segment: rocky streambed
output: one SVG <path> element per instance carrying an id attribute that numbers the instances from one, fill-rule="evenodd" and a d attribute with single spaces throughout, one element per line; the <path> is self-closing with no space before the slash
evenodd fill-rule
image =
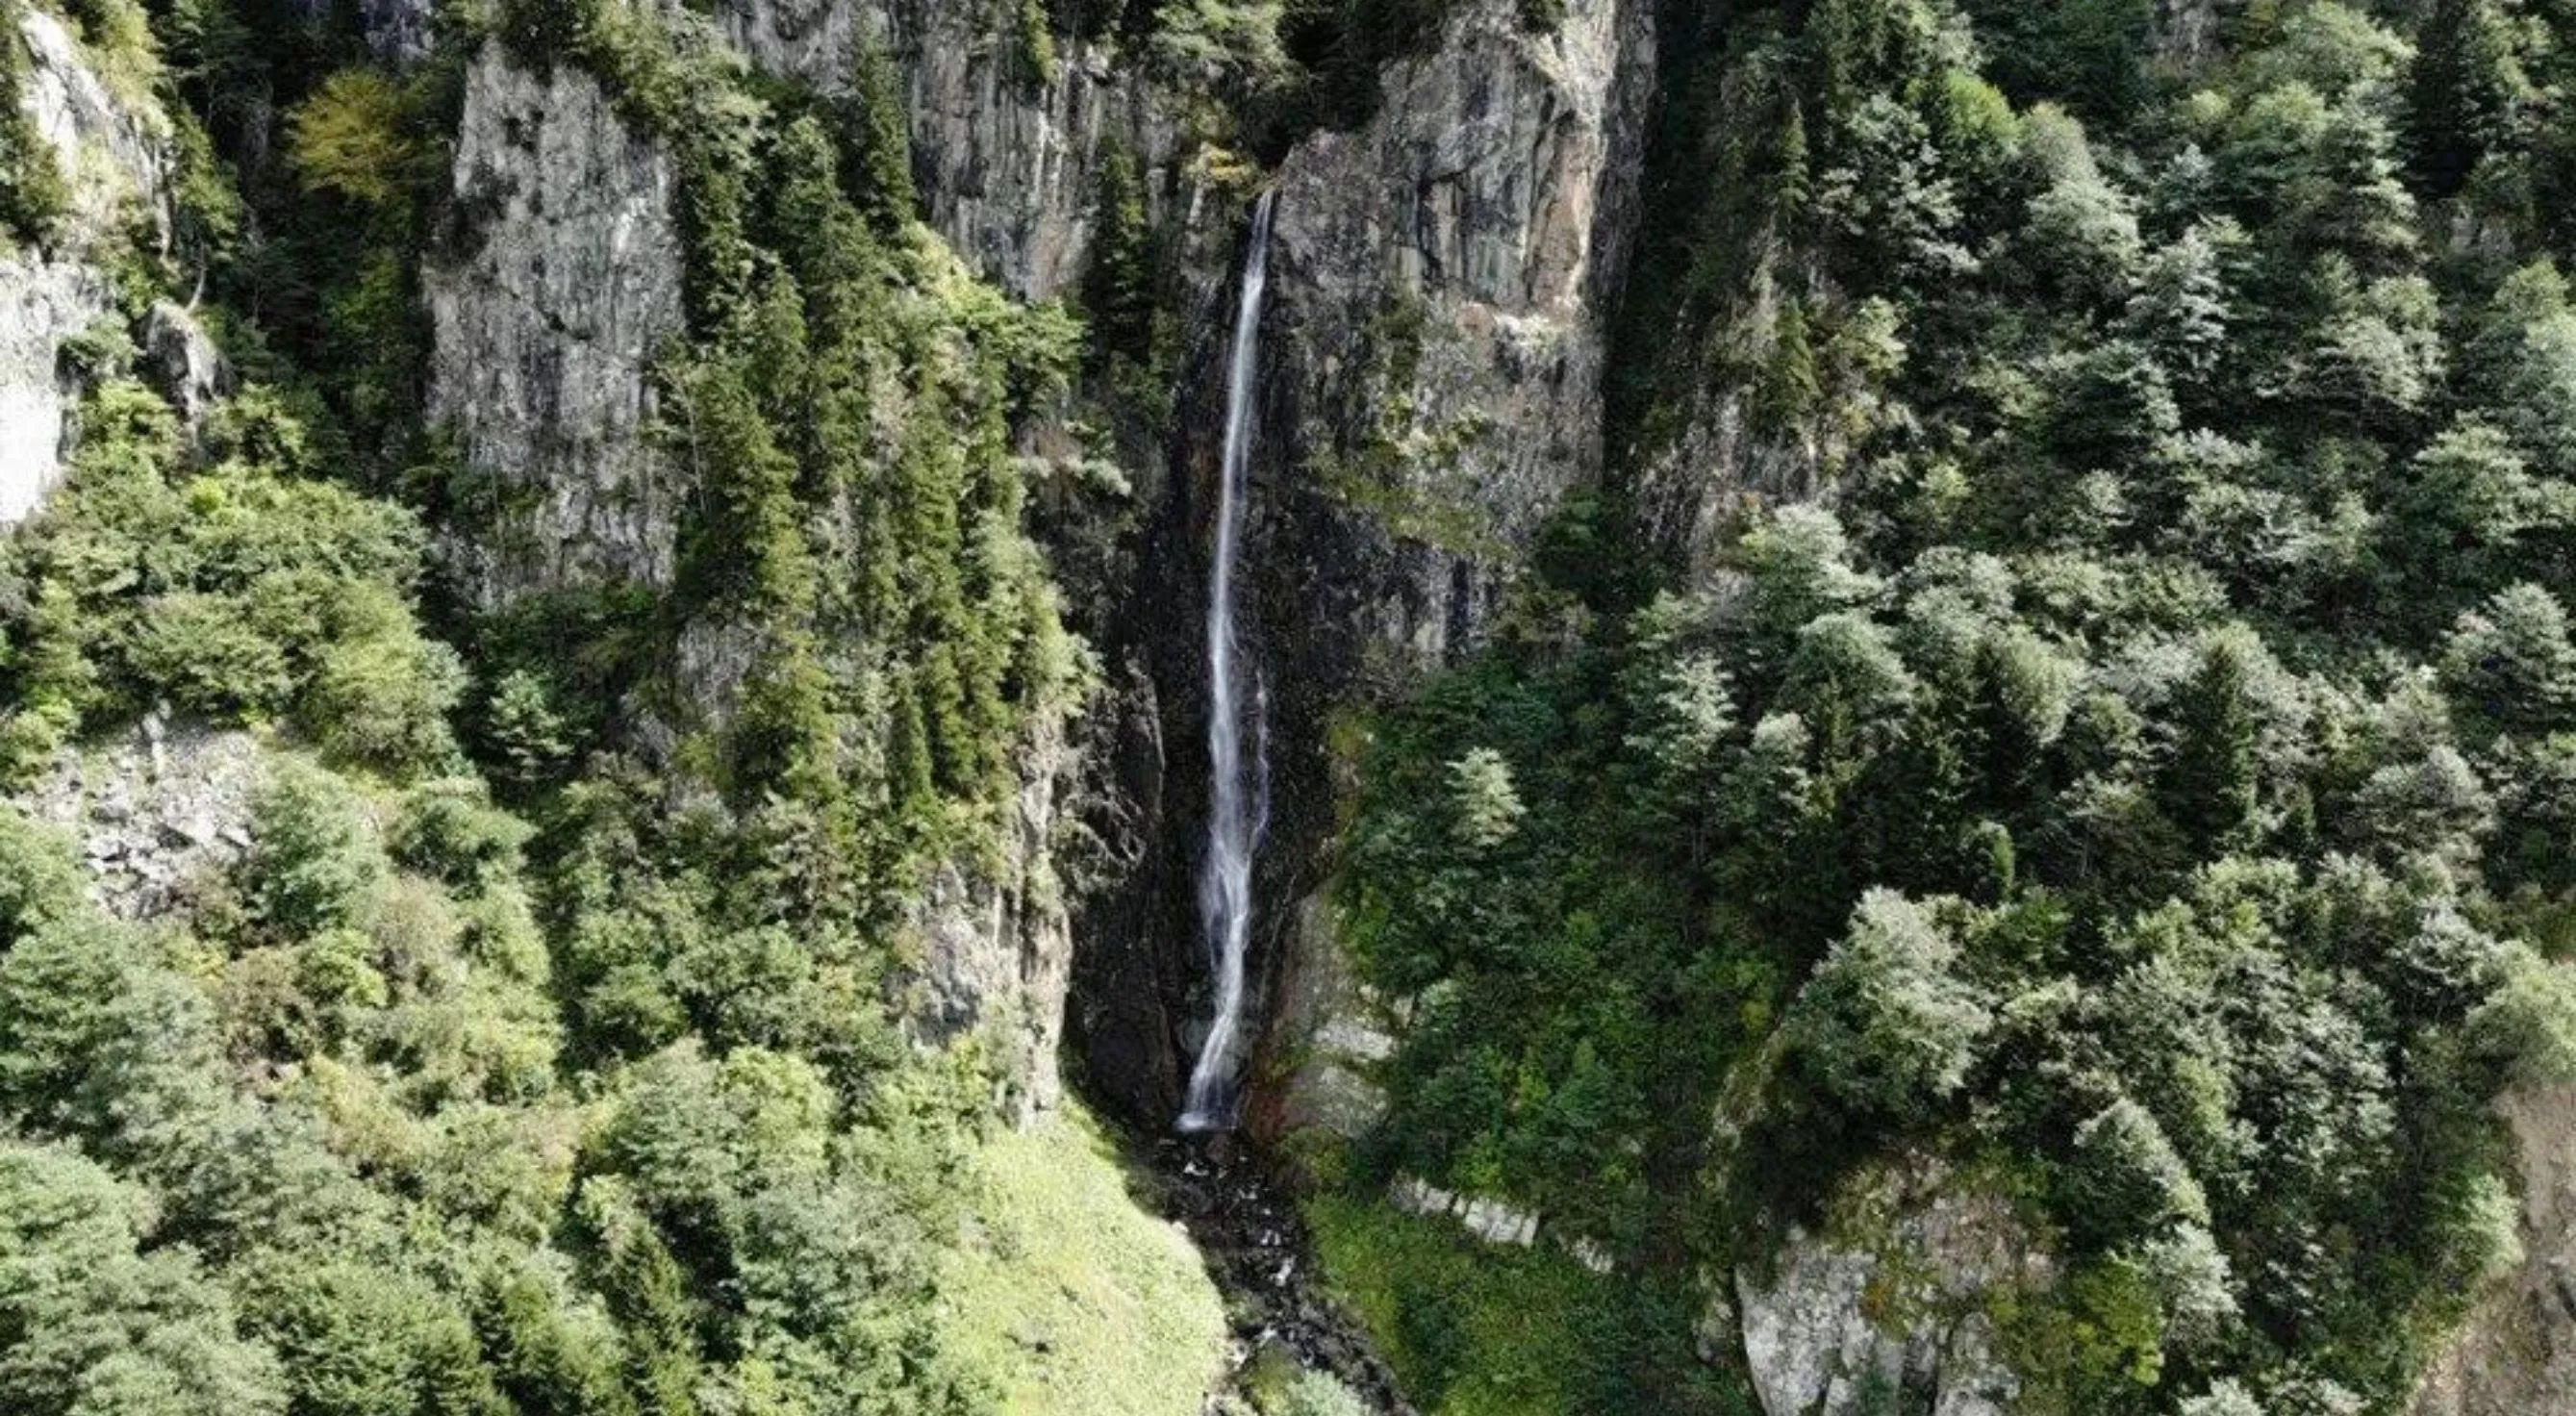
<path id="1" fill-rule="evenodd" d="M 1415 1416 L 1415 1408 L 1403 1399 L 1392 1371 L 1373 1348 L 1359 1322 L 1324 1292 L 1308 1231 L 1267 1159 L 1236 1136 L 1163 1138 L 1153 1144 L 1150 1158 L 1161 1183 L 1160 1200 L 1166 1216 L 1185 1225 L 1225 1298 L 1233 1328 L 1233 1384 L 1238 1390 L 1271 1352 L 1298 1368 L 1331 1372 L 1382 1416 Z M 1242 1411 L 1234 1393 L 1210 1397 L 1209 1416 Z"/>

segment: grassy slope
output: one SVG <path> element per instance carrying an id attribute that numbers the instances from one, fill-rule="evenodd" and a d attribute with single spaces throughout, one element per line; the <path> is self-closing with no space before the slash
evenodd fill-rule
<path id="1" fill-rule="evenodd" d="M 952 1336 L 984 1371 L 1009 1374 L 1005 1410 L 1018 1416 L 1196 1416 L 1223 1363 L 1226 1326 L 1221 1299 L 1182 1230 L 1140 1209 L 1127 1187 L 1126 1171 L 1113 1143 L 1092 1118 L 1072 1106 L 1025 1132 L 999 1135 L 979 1153 L 973 1231 L 951 1275 Z"/>

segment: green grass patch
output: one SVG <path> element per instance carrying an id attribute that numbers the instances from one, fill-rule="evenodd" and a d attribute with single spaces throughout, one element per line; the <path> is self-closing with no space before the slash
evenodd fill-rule
<path id="1" fill-rule="evenodd" d="M 1524 1249 L 1483 1244 L 1447 1218 L 1408 1215 L 1372 1201 L 1330 1194 L 1309 1200 L 1305 1210 L 1330 1289 L 1368 1329 L 1410 1401 L 1432 1416 L 1564 1416 L 1574 1413 L 1751 1413 L 1715 1374 L 1691 1368 L 1671 1311 L 1631 1275 L 1599 1276 L 1549 1247 Z"/>
<path id="2" fill-rule="evenodd" d="M 982 1147 L 975 1162 L 974 1223 L 947 1285 L 952 1339 L 968 1362 L 993 1378 L 1004 1392 L 1003 1411 L 1019 1416 L 1197 1416 L 1223 1364 L 1226 1323 L 1222 1300 L 1182 1230 L 1142 1209 L 1128 1190 L 1126 1163 L 1097 1121 L 1070 1105 L 1026 1131 L 1003 1134 Z"/>

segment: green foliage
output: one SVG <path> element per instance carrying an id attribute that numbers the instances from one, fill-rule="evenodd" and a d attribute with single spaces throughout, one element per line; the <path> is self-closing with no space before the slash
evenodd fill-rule
<path id="1" fill-rule="evenodd" d="M 276 1350 L 290 1376 L 295 1410 L 343 1416 L 405 1416 L 432 1411 L 495 1413 L 509 1410 L 480 1361 L 475 1335 L 458 1301 L 421 1278 L 341 1260 L 264 1271 L 255 1290 L 253 1328 Z"/>
<path id="2" fill-rule="evenodd" d="M 168 407 L 140 385 L 111 381 L 94 392 L 82 412 L 85 434 L 66 488 L 6 550 L 9 573 L 41 589 L 7 617 L 5 666 L 17 712 L 112 720 L 164 700 L 191 713 L 259 719 L 293 712 L 333 755 L 399 774 L 437 763 L 450 752 L 444 716 L 462 686 L 455 658 L 410 627 L 403 602 L 419 572 L 423 541 L 418 525 L 402 512 L 312 477 L 306 425 L 274 395 L 255 390 L 225 406 L 209 426 L 202 452 L 184 445 Z"/>
<path id="3" fill-rule="evenodd" d="M 456 754 L 446 718 L 462 696 L 466 675 L 460 660 L 447 646 L 407 633 L 394 632 L 336 644 L 319 657 L 305 700 L 305 716 L 321 748 L 333 758 L 398 774 L 447 764 Z"/>
<path id="4" fill-rule="evenodd" d="M 2488 153 L 2509 151 L 2522 137 L 2523 112 L 2536 96 L 2520 64 L 2514 23 L 2494 0 L 2436 0 L 2422 19 L 2410 81 L 2408 115 L 2416 169 L 2429 195 L 2442 198 L 2458 192 Z"/>
<path id="5" fill-rule="evenodd" d="M 54 831 L 38 823 L 16 808 L 0 810 L 0 940 L 12 940 L 76 916 L 84 906 L 85 882 L 75 864 L 73 849 Z"/>
<path id="6" fill-rule="evenodd" d="M 288 1409 L 277 1357 L 240 1334 L 232 1305 L 185 1247 L 142 1249 L 151 1210 L 149 1196 L 66 1147 L 0 1140 L 0 1333 L 8 1334 L 0 1369 L 0 1402 L 29 1416 L 172 1416 L 209 1410 L 280 1416 Z"/>
<path id="7" fill-rule="evenodd" d="M 1959 1089 L 1992 1018 L 1974 989 L 1953 974 L 1958 949 L 1932 911 L 1893 892 L 1878 890 L 1862 896 L 1849 932 L 1832 946 L 1789 1014 L 1790 1034 L 1826 1089 L 1855 1110 L 1901 1116 L 1930 1112 Z"/>
<path id="8" fill-rule="evenodd" d="M 503 885 L 516 875 L 531 828 L 491 806 L 480 784 L 469 777 L 424 783 L 407 796 L 391 834 L 391 853 L 400 864 L 460 890 Z"/>
<path id="9" fill-rule="evenodd" d="M 1104 1416 L 1194 1416 L 1202 1410 L 1225 1330 L 1226 1313 L 1199 1255 L 1181 1234 L 1134 1206 L 1128 1187 L 1151 1181 L 1131 1170 L 1114 1137 L 1075 1106 L 1025 1129 L 994 1137 L 976 1152 L 966 1177 L 971 1236 L 941 1280 L 959 1347 L 1001 1382 L 1001 1411 L 1023 1416 L 1079 1411 Z"/>
<path id="10" fill-rule="evenodd" d="M 1095 368 L 1105 369 L 1115 360 L 1124 360 L 1144 371 L 1157 367 L 1155 274 L 1140 171 L 1134 153 L 1123 144 L 1113 143 L 1104 148 L 1094 200 L 1093 234 L 1083 288 L 1083 305 L 1087 317 L 1088 355 Z"/>
<path id="11" fill-rule="evenodd" d="M 386 866 L 371 822 L 343 782 L 323 772 L 287 762 L 271 775 L 252 803 L 253 849 L 238 867 L 244 898 L 253 920 L 286 939 L 303 937 L 353 922 Z"/>
<path id="12" fill-rule="evenodd" d="M 556 707 L 545 680 L 524 667 L 505 672 L 493 689 L 486 707 L 486 730 L 496 775 L 520 785 L 543 781 L 562 765 L 570 751 L 569 726 Z"/>
<path id="13" fill-rule="evenodd" d="M 1484 1245 L 1444 1217 L 1416 1217 L 1339 1196 L 1312 1200 L 1306 1208 L 1333 1290 L 1376 1334 L 1409 1402 L 1464 1416 L 1535 1416 L 1539 1413 L 1616 1413 L 1640 1410 L 1749 1416 L 1752 1405 L 1733 1405 L 1703 1366 L 1671 1346 L 1670 1318 L 1657 1307 L 1668 1299 L 1624 1277 L 1594 1275 L 1563 1253 Z"/>
<path id="14" fill-rule="evenodd" d="M 1998 1162 L 2062 1252 L 2062 1282 L 2015 1320 L 2041 1410 L 2373 1409 L 2402 1400 L 2427 1340 L 2511 1253 L 2502 1236 L 2495 1090 L 2555 1075 L 2569 1059 L 2564 869 L 2576 673 L 2563 600 L 2576 470 L 2562 439 L 2576 336 L 2564 279 L 2532 259 L 2566 218 L 2540 124 L 2565 76 L 2530 6 L 2433 3 L 2410 47 L 2384 10 L 2319 3 L 2233 12 L 2181 85 L 2148 70 L 2144 4 L 1933 5 L 1843 0 L 1666 13 L 1671 70 L 1611 411 L 1612 482 L 1653 527 L 1695 527 L 1685 591 L 1640 605 L 1546 559 L 1526 601 L 1577 627 L 1543 635 L 1508 613 L 1484 653 L 1373 723 L 1336 892 L 1363 976 L 1412 1021 L 1378 1073 L 1391 1105 L 1355 1168 L 1523 1202 L 1652 1267 L 1757 1262 L 1778 1224 L 1808 1221 L 1824 1176 L 1897 1145 Z M 1470 826 L 1469 754 L 1490 753 L 1527 813 L 1508 831 Z M 1695 486 L 1678 447 L 1729 449 Z M 2499 243 L 2474 256 L 2453 235 L 2473 219 Z M 1746 491 L 1791 500 L 1714 520 Z"/>
<path id="15" fill-rule="evenodd" d="M 2024 104 L 2045 100 L 2064 101 L 2091 120 L 2116 122 L 2134 113 L 2151 92 L 2148 58 L 2156 10 L 2149 0 L 2055 0 L 2041 4 L 1998 3 L 1994 0 L 1970 0 L 1963 6 L 1973 18 L 1991 60 L 1989 72 L 2005 92 Z"/>
<path id="16" fill-rule="evenodd" d="M 894 233 L 913 218 L 919 202 L 910 167 L 909 135 L 901 83 L 890 57 L 875 43 L 860 45 L 855 62 L 855 77 L 840 126 L 844 150 L 845 180 L 858 200 L 885 232 Z"/>
<path id="17" fill-rule="evenodd" d="M 383 205 L 401 199 L 413 168 L 421 164 L 429 147 L 411 129 L 416 116 L 406 111 L 406 96 L 389 78 L 368 69 L 351 69 L 332 75 L 290 119 L 290 159 L 303 183 L 318 191 L 332 192 L 366 205 Z"/>
<path id="18" fill-rule="evenodd" d="M 13 775 L 106 770 L 84 742 L 155 710 L 262 763 L 245 821 L 249 848 L 156 895 L 142 926 L 104 919 L 77 862 L 16 812 L 0 814 L 0 1125 L 10 1144 L 87 1157 L 119 1190 L 123 1255 L 82 1255 L 103 1276 L 95 1292 L 0 1235 L 0 1307 L 23 1300 L 63 1343 L 0 1313 L 0 1406 L 34 1413 L 199 1411 L 210 1404 L 268 1416 L 705 1416 L 705 1412 L 859 1411 L 949 1414 L 1002 1405 L 1019 1348 L 957 1333 L 948 1286 L 971 1267 L 992 1312 L 1043 1268 L 1045 1289 L 1152 1306 L 1146 1381 L 1108 1380 L 1141 1410 L 1192 1409 L 1221 1358 L 1222 1315 L 1094 1149 L 982 1154 L 997 1098 L 1028 1080 L 987 1075 L 973 1044 L 933 1048 L 903 1030 L 918 875 L 934 861 L 973 863 L 1006 823 L 1014 754 L 1032 714 L 1058 711 L 1078 660 L 1023 524 L 1022 421 L 1064 399 L 1079 361 L 1080 327 L 1060 308 L 1029 309 L 980 284 L 916 223 L 901 81 L 871 48 L 848 94 L 751 79 L 697 19 L 628 4 L 443 13 L 437 56 L 396 76 L 364 57 L 352 29 L 246 0 L 184 0 L 157 13 L 179 122 L 173 269 L 250 386 L 184 429 L 157 396 L 112 375 L 133 359 L 118 338 L 84 341 L 78 455 L 66 488 L 0 549 L 0 743 Z M 679 585 L 593 586 L 533 598 L 483 615 L 432 595 L 434 639 L 414 612 L 431 537 L 498 534 L 507 499 L 420 426 L 423 252 L 471 217 L 446 204 L 463 67 L 495 30 L 529 65 L 582 64 L 673 151 L 693 338 L 657 354 L 665 452 L 700 473 Z M 1080 1246 L 1047 1254 L 960 1252 L 977 1206 L 987 1234 L 1074 1226 L 1160 1247 L 1160 1263 Z M 682 643 L 713 633 L 747 655 L 739 698 L 710 704 L 679 684 Z M 1050 37 L 1038 6 L 1014 13 L 1029 77 L 1044 78 Z M 141 8 L 93 0 L 85 26 L 120 36 Z M 419 516 L 370 493 L 398 484 Z"/>

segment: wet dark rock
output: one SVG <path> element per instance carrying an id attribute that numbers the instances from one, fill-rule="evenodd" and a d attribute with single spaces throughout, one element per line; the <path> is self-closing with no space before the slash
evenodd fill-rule
<path id="1" fill-rule="evenodd" d="M 1403 1399 L 1392 1371 L 1375 1351 L 1359 1322 L 1321 1291 L 1309 1235 L 1290 1198 L 1289 1180 L 1266 1155 L 1228 1134 L 1203 1139 L 1158 1141 L 1153 1156 L 1163 1186 L 1160 1197 L 1165 1216 L 1181 1221 L 1201 1250 L 1233 1316 L 1237 1375 L 1245 1371 L 1268 1350 L 1279 1351 L 1300 1368 L 1330 1372 L 1382 1416 L 1414 1416 L 1415 1408 Z"/>

